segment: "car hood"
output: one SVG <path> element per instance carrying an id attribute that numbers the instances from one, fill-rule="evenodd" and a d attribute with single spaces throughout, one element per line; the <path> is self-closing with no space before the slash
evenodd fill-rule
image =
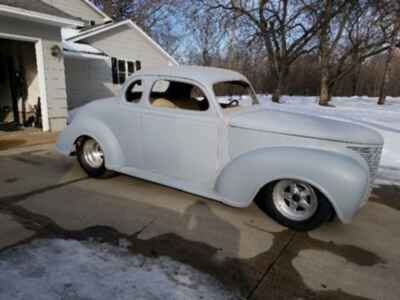
<path id="1" fill-rule="evenodd" d="M 379 145 L 383 144 L 383 137 L 376 131 L 360 125 L 348 122 L 313 116 L 297 113 L 287 112 L 276 110 L 264 109 L 260 108 L 250 111 L 232 114 L 229 119 L 229 125 L 233 127 L 243 128 L 253 130 L 263 131 L 288 135 L 343 142 L 347 143 L 364 144 Z"/>

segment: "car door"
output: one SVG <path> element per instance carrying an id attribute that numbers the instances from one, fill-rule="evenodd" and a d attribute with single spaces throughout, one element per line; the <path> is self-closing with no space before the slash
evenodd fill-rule
<path id="1" fill-rule="evenodd" d="M 212 189 L 218 168 L 219 136 L 221 129 L 222 121 L 217 115 L 214 107 L 203 89 L 190 81 L 169 80 L 154 80 L 149 97 L 149 107 L 143 114 L 143 155 L 146 169 L 167 177 L 192 184 L 199 187 Z M 195 88 L 199 95 L 190 95 L 191 99 L 187 99 L 189 88 Z M 171 82 L 175 83 L 173 91 L 167 86 Z"/>
<path id="2" fill-rule="evenodd" d="M 114 127 L 113 130 L 118 138 L 119 143 L 120 143 L 125 160 L 125 167 L 139 169 L 144 169 L 143 163 L 142 128 L 142 108 L 144 104 L 146 78 L 135 78 L 128 83 L 122 92 L 118 112 L 117 121 L 112 123 Z M 116 118 L 115 114 L 112 118 Z"/>

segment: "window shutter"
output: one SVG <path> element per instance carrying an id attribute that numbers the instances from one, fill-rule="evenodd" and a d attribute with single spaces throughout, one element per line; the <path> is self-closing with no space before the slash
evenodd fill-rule
<path id="1" fill-rule="evenodd" d="M 134 67 L 134 63 L 131 61 L 129 61 L 127 62 L 128 66 L 128 75 L 130 75 L 134 73 L 135 71 Z"/>
<path id="2" fill-rule="evenodd" d="M 118 84 L 119 83 L 118 76 L 118 71 L 117 58 L 113 57 L 112 58 L 112 72 L 113 82 L 114 84 Z"/>
<path id="3" fill-rule="evenodd" d="M 136 61 L 136 71 L 142 70 L 141 69 L 141 62 L 140 61 Z"/>
<path id="4" fill-rule="evenodd" d="M 127 75 L 126 72 L 126 61 L 124 60 L 118 60 L 118 83 L 122 85 L 126 80 Z"/>

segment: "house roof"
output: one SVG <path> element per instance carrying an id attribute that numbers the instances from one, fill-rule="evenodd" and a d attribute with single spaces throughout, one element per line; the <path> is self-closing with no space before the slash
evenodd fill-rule
<path id="1" fill-rule="evenodd" d="M 96 31 L 102 28 L 105 28 L 116 23 L 112 23 L 112 21 L 108 21 L 107 23 L 98 24 L 94 25 L 90 25 L 90 24 L 82 28 L 80 28 L 80 31 L 73 36 L 69 37 L 70 39 L 75 38 L 79 36 L 84 33 L 86 34 L 92 32 L 92 31 Z"/>
<path id="2" fill-rule="evenodd" d="M 177 61 L 170 55 L 157 43 L 147 34 L 131 20 L 126 20 L 119 22 L 115 23 L 111 23 L 102 25 L 82 31 L 78 35 L 68 38 L 69 41 L 77 42 L 82 41 L 90 37 L 101 34 L 110 30 L 123 26 L 127 26 L 134 29 L 140 33 L 150 44 L 176 65 L 179 65 Z"/>
<path id="3" fill-rule="evenodd" d="M 4 15 L 8 15 L 21 18 L 28 20 L 35 20 L 43 23 L 56 25 L 63 26 L 83 26 L 84 22 L 79 18 L 74 17 L 58 9 L 39 0 L 0 0 L 0 14 Z"/>
<path id="4" fill-rule="evenodd" d="M 108 21 L 112 20 L 111 18 L 100 9 L 94 4 L 89 0 L 82 0 L 82 1 L 95 11 L 97 13 L 103 17 L 104 17 L 105 22 L 106 21 Z"/>

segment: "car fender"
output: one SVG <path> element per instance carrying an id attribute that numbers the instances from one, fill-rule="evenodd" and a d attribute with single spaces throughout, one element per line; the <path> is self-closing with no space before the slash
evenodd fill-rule
<path id="1" fill-rule="evenodd" d="M 215 188 L 217 194 L 243 207 L 250 205 L 259 191 L 268 184 L 281 179 L 297 179 L 309 183 L 319 190 L 330 202 L 340 220 L 345 223 L 350 222 L 353 216 L 362 204 L 368 194 L 369 188 L 369 169 L 365 161 L 350 150 L 337 151 L 329 151 L 322 149 L 294 147 L 273 147 L 260 149 L 243 154 L 233 160 L 224 167 L 217 179 Z"/>
<path id="2" fill-rule="evenodd" d="M 71 155 L 75 150 L 75 144 L 79 137 L 88 136 L 94 138 L 100 145 L 104 152 L 105 158 L 105 167 L 111 170 L 117 170 L 123 167 L 125 160 L 121 146 L 117 138 L 111 129 L 101 120 L 92 115 L 84 114 L 79 114 L 68 127 L 61 132 L 56 147 L 58 151 L 66 155 Z"/>

